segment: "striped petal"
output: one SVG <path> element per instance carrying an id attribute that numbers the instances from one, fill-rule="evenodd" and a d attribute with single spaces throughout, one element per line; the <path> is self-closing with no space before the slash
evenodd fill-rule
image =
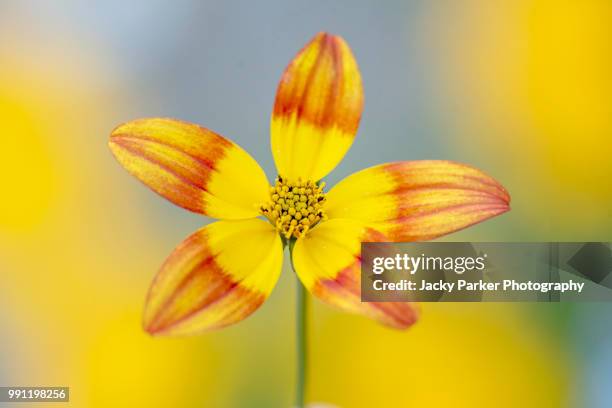
<path id="1" fill-rule="evenodd" d="M 464 228 L 505 212 L 509 210 L 510 196 L 501 184 L 478 169 L 461 164 L 447 161 L 415 161 L 383 164 L 360 171 L 344 179 L 328 193 L 326 211 L 329 218 L 348 218 L 360 220 L 381 231 L 394 242 L 429 240 Z"/>
<path id="2" fill-rule="evenodd" d="M 219 221 L 202 228 L 182 242 L 167 259 L 153 282 L 147 298 L 144 315 L 144 329 L 152 334 L 174 335 L 191 334 L 222 327 L 238 322 L 253 313 L 269 295 L 276 283 L 282 267 L 283 249 L 280 238 L 270 224 L 258 219 L 236 221 Z"/>
<path id="3" fill-rule="evenodd" d="M 197 125 L 172 119 L 152 118 L 132 121 L 119 126 L 112 132 L 109 145 L 117 160 L 131 173 L 153 190 L 177 205 L 194 212 L 221 219 L 242 219 L 258 216 L 258 206 L 268 199 L 267 194 L 269 186 L 265 174 L 256 161 L 236 144 L 209 130 Z"/>
<path id="4" fill-rule="evenodd" d="M 279 174 L 291 179 L 320 180 L 338 164 L 350 147 L 356 134 L 363 106 L 363 93 L 360 75 L 357 64 L 348 45 L 342 38 L 325 33 L 318 33 L 297 55 L 285 70 L 278 87 L 271 122 L 271 141 L 272 151 Z"/>
<path id="5" fill-rule="evenodd" d="M 361 257 L 360 252 L 361 242 L 387 241 L 386 236 L 371 228 L 364 227 L 362 223 L 352 220 L 335 219 L 321 223 L 306 235 L 296 241 L 292 254 L 293 263 L 297 274 L 304 285 L 314 296 L 331 305 L 349 312 L 366 315 L 392 327 L 404 329 L 416 322 L 418 314 L 415 304 L 403 302 L 361 302 Z"/>

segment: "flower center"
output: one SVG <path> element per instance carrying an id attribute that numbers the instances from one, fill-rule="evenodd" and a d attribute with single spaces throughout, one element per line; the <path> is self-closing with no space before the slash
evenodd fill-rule
<path id="1" fill-rule="evenodd" d="M 325 183 L 323 182 L 319 184 L 311 181 L 303 181 L 299 179 L 295 181 L 288 180 L 279 175 L 276 179 L 274 186 L 270 188 L 270 202 L 261 206 L 261 212 L 265 216 L 274 224 L 281 235 L 288 239 L 292 237 L 299 238 L 320 221 L 326 218 L 322 208 L 325 201 L 325 197 L 323 190 Z"/>

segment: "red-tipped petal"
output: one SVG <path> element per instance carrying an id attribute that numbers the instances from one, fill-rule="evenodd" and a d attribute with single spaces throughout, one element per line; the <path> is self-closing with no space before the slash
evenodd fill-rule
<path id="1" fill-rule="evenodd" d="M 363 106 L 363 92 L 360 75 L 356 61 L 347 43 L 340 37 L 325 33 L 319 33 L 299 52 L 286 69 L 279 83 L 271 121 L 271 142 L 273 155 L 279 174 L 291 179 L 319 180 L 329 173 L 340 161 L 350 147 L 357 132 Z"/>
<path id="2" fill-rule="evenodd" d="M 363 221 L 368 225 L 378 229 L 395 242 L 429 240 L 464 228 L 503 213 L 509 210 L 510 196 L 501 184 L 483 172 L 470 166 L 448 161 L 413 161 L 383 164 L 357 172 L 343 180 L 328 193 L 327 198 L 326 212 L 330 218 L 348 218 Z"/>
<path id="3" fill-rule="evenodd" d="M 351 220 L 334 219 L 320 224 L 303 237 L 298 239 L 293 249 L 293 261 L 296 272 L 307 289 L 315 296 L 325 302 L 348 312 L 362 314 L 377 320 L 386 325 L 403 330 L 415 323 L 418 317 L 417 304 L 404 302 L 361 302 L 361 263 L 360 242 L 387 241 L 383 234 L 373 229 L 364 227 L 362 223 Z"/>
<path id="4" fill-rule="evenodd" d="M 236 144 L 209 130 L 197 125 L 172 119 L 152 118 L 132 121 L 119 126 L 111 134 L 109 145 L 117 160 L 131 173 L 153 190 L 174 203 L 191 211 L 221 219 L 243 219 L 257 216 L 259 206 L 267 200 L 268 183 L 264 172 L 252 158 Z"/>
<path id="5" fill-rule="evenodd" d="M 168 258 L 157 275 L 148 294 L 144 316 L 144 327 L 149 333 L 166 335 L 191 334 L 222 327 L 238 322 L 253 313 L 271 293 L 281 271 L 283 254 L 280 238 L 270 223 L 257 219 L 237 221 L 219 221 L 202 228 L 182 242 Z"/>

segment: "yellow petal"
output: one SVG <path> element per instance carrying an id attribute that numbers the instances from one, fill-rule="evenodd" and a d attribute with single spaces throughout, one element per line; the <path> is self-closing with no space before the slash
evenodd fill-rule
<path id="1" fill-rule="evenodd" d="M 383 164 L 357 172 L 343 180 L 328 193 L 325 210 L 329 218 L 347 218 L 360 220 L 384 233 L 392 241 L 418 241 L 432 239 L 456 231 L 505 212 L 509 210 L 510 196 L 501 184 L 478 169 L 461 164 L 447 161 L 416 161 Z"/>
<path id="2" fill-rule="evenodd" d="M 317 226 L 305 236 L 297 240 L 293 249 L 292 258 L 296 272 L 307 289 L 315 296 L 327 303 L 349 312 L 363 314 L 395 328 L 406 328 L 416 322 L 418 314 L 415 304 L 403 302 L 361 302 L 361 257 L 360 250 L 361 242 L 387 241 L 386 237 L 379 232 L 353 220 L 334 219 L 324 222 Z"/>
<path id="3" fill-rule="evenodd" d="M 318 33 L 297 55 L 285 70 L 278 87 L 271 122 L 271 141 L 272 151 L 279 174 L 291 179 L 320 180 L 335 168 L 350 147 L 356 134 L 363 106 L 363 93 L 360 75 L 357 64 L 348 45 L 342 38 L 325 33 Z"/>
<path id="4" fill-rule="evenodd" d="M 166 335 L 191 334 L 230 325 L 244 319 L 256 310 L 270 294 L 276 283 L 282 267 L 283 249 L 281 241 L 273 226 L 259 219 L 235 221 L 219 221 L 202 228 L 182 242 L 167 259 L 153 282 L 148 295 L 144 315 L 144 327 L 149 333 Z"/>
<path id="5" fill-rule="evenodd" d="M 197 125 L 172 119 L 152 118 L 132 121 L 119 126 L 112 132 L 109 145 L 117 160 L 131 173 L 153 190 L 177 205 L 194 212 L 221 219 L 243 219 L 257 216 L 259 205 L 267 200 L 268 183 L 265 174 L 254 159 L 236 144 L 209 130 Z"/>

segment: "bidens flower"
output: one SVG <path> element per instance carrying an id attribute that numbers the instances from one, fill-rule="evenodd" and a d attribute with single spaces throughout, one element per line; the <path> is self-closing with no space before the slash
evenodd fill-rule
<path id="1" fill-rule="evenodd" d="M 361 303 L 360 298 L 360 243 L 367 241 L 414 241 L 432 239 L 508 211 L 510 196 L 500 184 L 482 172 L 466 165 L 445 161 L 398 162 L 375 166 L 350 175 L 327 193 L 321 180 L 337 165 L 350 147 L 356 134 L 363 106 L 363 91 L 358 67 L 349 47 L 342 38 L 321 32 L 299 53 L 286 69 L 279 83 L 271 121 L 271 147 L 278 174 L 274 185 L 270 186 L 264 173 L 252 157 L 231 141 L 205 128 L 178 120 L 157 118 L 136 120 L 119 126 L 112 133 L 109 145 L 116 158 L 126 169 L 156 192 L 185 209 L 222 220 L 203 227 L 180 244 L 163 264 L 149 291 L 144 314 L 144 328 L 152 334 L 187 334 L 225 326 L 240 321 L 255 311 L 270 294 L 281 272 L 284 243 L 291 242 L 293 264 L 300 280 L 312 294 L 325 302 L 348 311 L 367 315 L 395 328 L 406 328 L 417 320 L 416 308 L 410 303 Z"/>

